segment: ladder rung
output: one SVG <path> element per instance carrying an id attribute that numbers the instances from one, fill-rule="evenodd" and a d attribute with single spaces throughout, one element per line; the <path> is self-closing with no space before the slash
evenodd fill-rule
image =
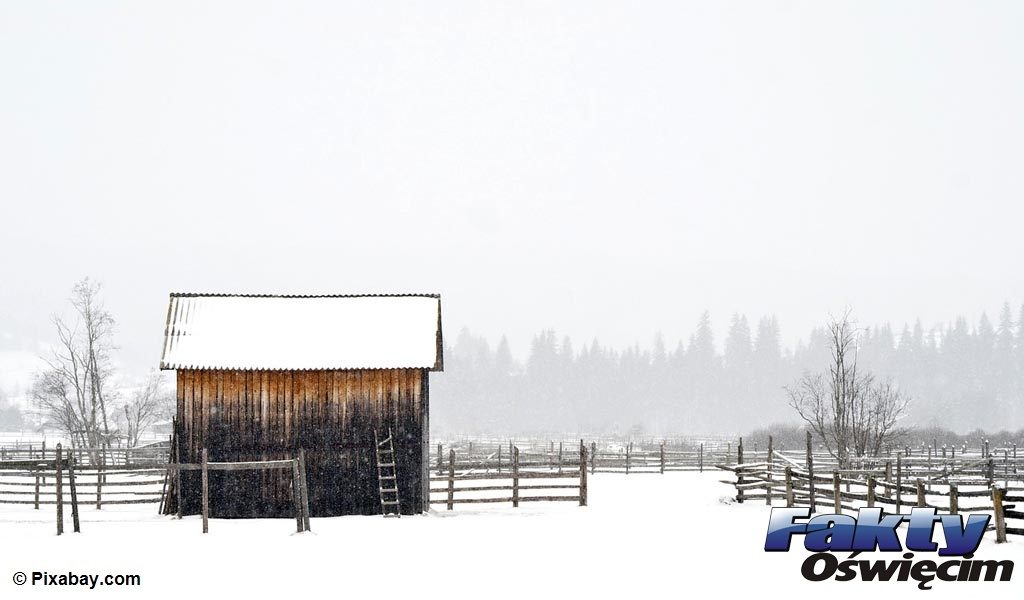
<path id="1" fill-rule="evenodd" d="M 400 501 L 396 500 L 382 500 L 382 505 L 398 505 Z"/>
<path id="2" fill-rule="evenodd" d="M 382 475 L 378 477 L 380 478 L 378 479 L 385 479 L 392 480 L 398 478 L 394 475 Z"/>
<path id="3" fill-rule="evenodd" d="M 377 467 L 380 468 L 396 467 L 395 463 L 378 463 Z"/>
<path id="4" fill-rule="evenodd" d="M 380 488 L 380 492 L 383 493 L 398 493 L 398 489 L 396 488 Z"/>

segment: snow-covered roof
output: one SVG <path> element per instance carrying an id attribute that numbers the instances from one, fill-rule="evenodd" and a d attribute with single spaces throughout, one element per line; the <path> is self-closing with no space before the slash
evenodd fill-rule
<path id="1" fill-rule="evenodd" d="M 440 297 L 433 294 L 288 296 L 209 294 L 171 294 L 160 369 L 289 370 L 378 369 L 413 368 L 442 369 L 442 345 Z"/>

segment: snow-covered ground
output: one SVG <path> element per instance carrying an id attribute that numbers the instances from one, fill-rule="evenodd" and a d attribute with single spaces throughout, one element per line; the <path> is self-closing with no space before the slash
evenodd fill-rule
<path id="1" fill-rule="evenodd" d="M 53 506 L 38 512 L 26 507 L 0 506 L 0 598 L 34 592 L 81 597 L 83 590 L 40 589 L 12 584 L 14 571 L 141 574 L 142 588 L 103 588 L 126 597 L 209 597 L 212 592 L 231 594 L 226 598 L 293 598 L 301 594 L 316 598 L 635 598 L 647 595 L 659 598 L 709 597 L 804 598 L 889 598 L 924 593 L 929 598 L 962 598 L 964 594 L 1008 593 L 1016 599 L 1024 592 L 1024 538 L 998 546 L 989 532 L 975 559 L 1014 559 L 1022 570 L 1009 582 L 934 582 L 932 591 L 919 591 L 914 582 L 806 582 L 800 575 L 800 563 L 809 555 L 798 536 L 790 553 L 764 553 L 763 548 L 769 510 L 763 503 L 734 504 L 730 499 L 732 487 L 718 482 L 723 472 L 655 475 L 597 474 L 590 479 L 590 507 L 580 508 L 571 503 L 511 505 L 457 506 L 455 511 L 436 510 L 426 516 L 385 519 L 378 517 L 313 518 L 311 533 L 295 534 L 294 520 L 211 520 L 209 534 L 203 536 L 199 517 L 175 518 L 156 516 L 156 505 L 83 509 L 81 535 L 54 536 Z"/>

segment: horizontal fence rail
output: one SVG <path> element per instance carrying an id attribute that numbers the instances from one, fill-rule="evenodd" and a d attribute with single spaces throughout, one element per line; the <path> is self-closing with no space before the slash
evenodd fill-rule
<path id="1" fill-rule="evenodd" d="M 843 469 L 834 458 L 823 459 L 810 450 L 810 438 L 808 434 L 808 448 L 802 457 L 789 453 L 774 452 L 770 446 L 765 452 L 745 453 L 741 439 L 732 460 L 715 465 L 718 469 L 732 473 L 735 478 L 721 481 L 736 488 L 736 502 L 763 500 L 767 505 L 807 506 L 816 511 L 843 512 L 878 506 L 887 514 L 902 514 L 914 507 L 930 507 L 953 514 L 988 513 L 993 515 L 997 542 L 1006 541 L 1006 535 L 1024 535 L 1024 512 L 1017 510 L 1017 502 L 1024 502 L 1024 457 L 1016 458 L 1009 452 L 991 452 L 986 448 L 976 454 L 962 452 L 957 458 L 931 455 L 915 456 L 898 451 L 894 456 L 848 458 Z"/>
<path id="2" fill-rule="evenodd" d="M 459 461 L 455 449 L 449 450 L 447 465 L 442 465 L 441 473 L 430 477 L 430 504 L 446 505 L 447 510 L 453 510 L 456 504 L 493 503 L 510 503 L 517 508 L 521 502 L 576 502 L 580 506 L 586 506 L 588 499 L 587 474 L 587 448 L 581 443 L 573 459 L 562 453 L 558 463 L 535 460 L 524 460 L 518 447 L 513 446 L 508 459 L 502 463 L 498 455 Z"/>

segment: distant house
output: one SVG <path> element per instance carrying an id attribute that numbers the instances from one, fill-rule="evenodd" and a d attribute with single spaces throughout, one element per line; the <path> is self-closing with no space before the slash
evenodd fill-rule
<path id="1" fill-rule="evenodd" d="M 301 447 L 305 451 L 310 513 L 315 516 L 381 513 L 374 438 L 394 432 L 398 494 L 403 514 L 419 513 L 429 507 L 429 372 L 443 369 L 440 296 L 427 294 L 294 296 L 204 294 L 171 294 L 160 369 L 177 371 L 177 409 L 173 441 L 181 463 L 198 463 L 205 447 L 211 462 L 292 459 Z M 230 471 L 210 473 L 211 515 L 222 517 L 264 517 L 293 515 L 289 472 L 283 471 Z M 200 483 L 196 471 L 185 471 L 182 481 L 182 509 L 186 515 L 200 512 Z"/>

